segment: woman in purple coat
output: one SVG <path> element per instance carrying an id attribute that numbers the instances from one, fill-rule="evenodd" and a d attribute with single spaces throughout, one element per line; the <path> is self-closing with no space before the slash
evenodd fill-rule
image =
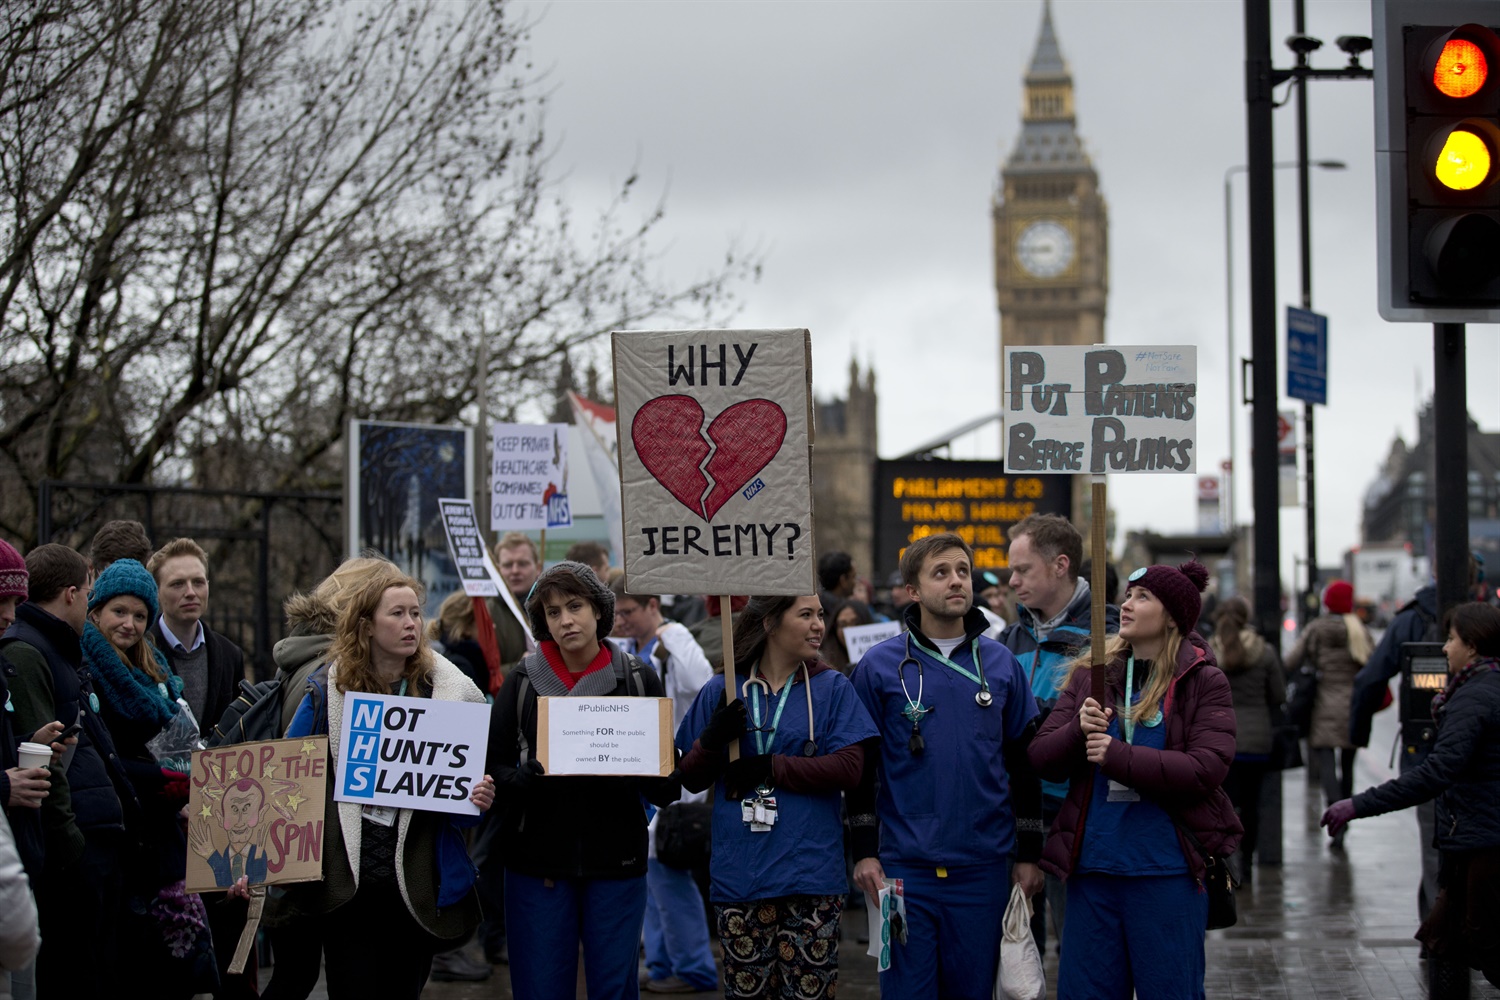
<path id="1" fill-rule="evenodd" d="M 1235 754 L 1235 722 L 1230 685 L 1195 629 L 1208 572 L 1196 561 L 1177 567 L 1151 566 L 1132 573 L 1121 609 L 1119 634 L 1107 645 L 1106 705 L 1090 697 L 1092 668 L 1075 662 L 1061 696 L 1029 748 L 1030 760 L 1044 779 L 1069 782 L 1069 792 L 1045 847 L 1041 867 L 1067 882 L 1067 908 L 1057 990 L 1058 998 L 1203 997 L 1207 916 L 1204 853 L 1225 856 L 1236 848 L 1242 829 L 1222 785 Z"/>

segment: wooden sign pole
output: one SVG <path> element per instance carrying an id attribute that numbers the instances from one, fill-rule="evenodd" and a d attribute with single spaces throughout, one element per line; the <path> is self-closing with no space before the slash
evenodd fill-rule
<path id="1" fill-rule="evenodd" d="M 1093 475 L 1091 485 L 1091 608 L 1091 695 L 1101 707 L 1106 707 L 1105 658 L 1106 639 L 1105 626 L 1106 606 L 1109 595 L 1105 594 L 1107 554 L 1106 522 L 1107 516 L 1106 483 L 1104 475 Z"/>
<path id="2" fill-rule="evenodd" d="M 738 698 L 735 668 L 735 655 L 733 639 L 733 629 L 731 599 L 730 595 L 721 595 L 719 599 L 724 659 L 725 695 L 726 705 Z M 729 744 L 728 755 L 731 761 L 738 760 L 740 753 L 740 741 L 736 739 Z"/>

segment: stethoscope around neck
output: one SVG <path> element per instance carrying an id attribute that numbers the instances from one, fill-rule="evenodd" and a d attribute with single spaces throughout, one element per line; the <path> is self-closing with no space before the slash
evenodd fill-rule
<path id="1" fill-rule="evenodd" d="M 801 668 L 807 702 L 808 736 L 802 748 L 802 756 L 807 757 L 815 756 L 817 749 L 815 735 L 814 715 L 809 670 L 804 661 Z M 768 712 L 772 694 L 769 682 L 759 672 L 758 661 L 751 669 L 744 683 L 744 690 L 747 695 L 752 685 L 763 689 Z M 760 722 L 756 721 L 755 732 L 774 731 L 774 726 L 769 730 L 761 728 Z M 794 683 L 795 674 L 785 682 Z"/>
<path id="2" fill-rule="evenodd" d="M 925 678 L 922 661 L 911 654 L 911 634 L 908 630 L 904 635 L 904 655 L 898 666 L 898 678 L 907 702 L 907 712 L 912 722 L 912 732 L 908 742 L 909 750 L 913 755 L 921 755 L 925 749 L 925 742 L 920 732 L 921 721 L 928 714 L 935 711 L 935 707 L 925 707 L 922 703 Z M 973 698 L 980 708 L 989 708 L 993 703 L 993 696 L 989 689 L 987 679 L 983 669 L 978 647 L 976 644 L 973 651 L 976 671 L 980 688 Z M 907 662 L 913 662 L 918 667 L 918 687 L 917 698 L 913 700 L 904 679 L 904 668 Z"/>

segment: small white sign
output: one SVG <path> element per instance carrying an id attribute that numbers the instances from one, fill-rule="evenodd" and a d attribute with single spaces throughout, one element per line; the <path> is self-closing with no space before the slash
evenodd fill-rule
<path id="1" fill-rule="evenodd" d="M 386 806 L 471 815 L 480 812 L 468 799 L 474 787 L 483 778 L 491 709 L 485 704 L 351 692 L 345 692 L 335 799 L 375 806 Z"/>
<path id="2" fill-rule="evenodd" d="M 903 625 L 898 621 L 891 621 L 845 627 L 843 631 L 844 640 L 851 664 L 857 664 L 866 652 L 875 645 L 887 639 L 901 634 Z"/>
<path id="3" fill-rule="evenodd" d="M 671 699 L 663 698 L 613 697 L 544 697 L 538 699 L 538 760 L 550 775 L 669 776 L 675 763 L 671 719 Z"/>
<path id="4" fill-rule="evenodd" d="M 492 428 L 491 530 L 498 532 L 513 530 L 539 530 L 572 526 L 572 520 L 568 494 L 568 425 L 560 423 L 538 425 L 495 423 Z"/>
<path id="5" fill-rule="evenodd" d="M 1191 473 L 1196 471 L 1196 348 L 1191 346 L 1101 346 L 1021 347 L 1005 348 L 1005 383 L 1002 399 L 1005 428 L 1005 470 L 1009 473 Z"/>
<path id="6" fill-rule="evenodd" d="M 471 500 L 444 498 L 438 501 L 450 553 L 467 595 L 489 597 L 498 596 L 501 589 L 491 577 L 487 565 L 487 554 Z"/>

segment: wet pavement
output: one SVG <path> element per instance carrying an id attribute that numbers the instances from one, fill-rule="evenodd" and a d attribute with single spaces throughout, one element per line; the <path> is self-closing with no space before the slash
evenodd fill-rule
<path id="1" fill-rule="evenodd" d="M 1239 894 L 1239 925 L 1208 935 L 1206 994 L 1221 1000 L 1295 998 L 1426 998 L 1425 967 L 1413 936 L 1417 928 L 1416 892 L 1419 870 L 1417 825 L 1412 811 L 1352 823 L 1343 853 L 1332 850 L 1317 823 L 1323 807 L 1318 791 L 1309 789 L 1305 769 L 1284 774 L 1283 863 L 1279 866 L 1258 866 Z M 854 931 L 863 911 L 853 911 L 845 923 L 838 995 L 845 1000 L 878 998 L 874 962 L 855 941 Z M 1356 790 L 1393 777 L 1388 761 L 1396 726 L 1394 710 L 1378 715 L 1370 749 L 1356 759 Z M 456 1000 L 512 998 L 504 965 L 485 983 L 430 983 L 423 997 Z M 1475 973 L 1471 980 L 1471 997 L 1500 1000 L 1500 993 Z M 1047 955 L 1049 983 L 1055 982 L 1056 953 Z M 717 993 L 685 995 L 706 1000 Z M 326 998 L 321 983 L 314 997 Z M 587 996 L 580 981 L 579 998 Z"/>

